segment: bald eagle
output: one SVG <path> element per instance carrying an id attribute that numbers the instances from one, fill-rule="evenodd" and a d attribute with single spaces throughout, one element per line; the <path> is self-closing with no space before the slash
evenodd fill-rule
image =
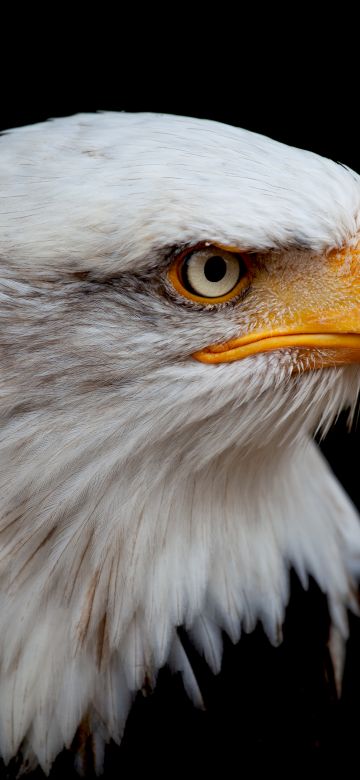
<path id="1" fill-rule="evenodd" d="M 223 631 L 234 641 L 261 621 L 271 642 L 279 642 L 289 591 L 289 571 L 292 566 L 305 587 L 311 575 L 326 594 L 335 635 L 346 637 L 346 609 L 356 609 L 355 589 L 360 570 L 360 519 L 312 439 L 314 432 L 325 431 L 343 408 L 353 417 L 360 384 L 360 177 L 346 167 L 250 132 L 214 122 L 167 115 L 101 113 L 60 119 L 7 132 L 0 140 L 0 351 L 0 475 L 0 752 L 6 762 L 20 752 L 25 764 L 39 764 L 47 772 L 57 754 L 71 743 L 84 721 L 93 737 L 100 771 L 103 745 L 111 739 L 119 743 L 135 691 L 155 684 L 158 670 L 165 664 L 182 672 L 186 690 L 196 703 L 201 699 L 198 684 L 177 629 L 183 625 L 215 674 L 221 667 Z"/>

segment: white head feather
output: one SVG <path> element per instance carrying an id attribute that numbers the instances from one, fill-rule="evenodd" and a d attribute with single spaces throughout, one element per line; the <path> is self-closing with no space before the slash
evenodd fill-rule
<path id="1" fill-rule="evenodd" d="M 191 354 L 210 343 L 226 340 L 245 330 L 257 312 L 245 304 L 240 313 L 230 306 L 202 306 L 179 300 L 168 287 L 167 271 L 174 249 L 206 240 L 262 253 L 263 260 L 314 266 L 330 250 L 354 242 L 360 227 L 360 178 L 350 170 L 308 152 L 290 148 L 253 133 L 207 121 L 156 115 L 99 114 L 78 116 L 15 130 L 1 138 L 0 225 L 1 281 L 0 469 L 2 490 L 0 501 L 0 749 L 6 761 L 20 749 L 47 769 L 61 748 L 70 744 L 83 718 L 106 739 L 120 740 L 133 694 L 167 662 L 183 670 L 185 685 L 196 700 L 199 692 L 175 628 L 183 623 L 215 672 L 221 667 L 221 628 L 235 640 L 260 619 L 272 641 L 278 640 L 288 598 L 290 565 L 305 584 L 310 573 L 327 593 L 333 622 L 345 634 L 345 615 L 360 560 L 360 534 L 357 515 L 309 437 L 319 425 L 327 427 L 343 407 L 354 408 L 360 384 L 360 369 L 354 366 L 292 375 L 294 351 L 282 350 L 227 364 L 209 366 L 194 361 Z"/>

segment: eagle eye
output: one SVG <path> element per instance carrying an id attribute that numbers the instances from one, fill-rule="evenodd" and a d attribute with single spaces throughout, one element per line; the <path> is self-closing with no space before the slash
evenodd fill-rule
<path id="1" fill-rule="evenodd" d="M 209 303 L 217 303 L 227 301 L 236 297 L 246 285 L 248 280 L 248 268 L 243 255 L 214 246 L 202 246 L 189 251 L 189 249 L 177 256 L 169 271 L 169 278 L 176 290 L 184 296 L 198 302 Z"/>

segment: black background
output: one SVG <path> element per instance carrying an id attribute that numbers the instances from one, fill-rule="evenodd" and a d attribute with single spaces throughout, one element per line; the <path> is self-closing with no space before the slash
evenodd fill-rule
<path id="1" fill-rule="evenodd" d="M 226 639 L 222 674 L 214 679 L 200 658 L 188 647 L 198 671 L 207 711 L 196 711 L 184 695 L 180 679 L 162 670 L 156 692 L 147 698 L 138 695 L 120 750 L 111 746 L 106 757 L 106 777 L 127 777 L 141 771 L 172 774 L 176 771 L 230 771 L 238 775 L 265 764 L 267 771 L 292 773 L 300 761 L 310 768 L 332 766 L 339 759 L 342 768 L 356 750 L 360 693 L 360 633 L 357 619 L 352 618 L 342 701 L 337 701 L 327 647 L 329 625 L 325 598 L 313 583 L 305 594 L 292 574 L 292 596 L 288 610 L 282 647 L 272 648 L 259 628 L 235 647 Z M 307 38 L 293 45 L 292 57 L 301 65 L 314 43 L 321 48 L 317 65 L 306 74 L 289 72 L 290 43 L 276 69 L 272 62 L 273 46 L 270 41 L 257 70 L 258 46 L 244 56 L 239 38 L 234 56 L 234 41 L 229 30 L 228 46 L 219 47 L 186 38 L 177 45 L 167 45 L 156 67 L 148 67 L 152 54 L 150 46 L 136 76 L 132 53 L 104 65 L 99 75 L 96 49 L 74 73 L 56 75 L 45 53 L 38 68 L 29 70 L 25 59 L 20 77 L 4 81 L 0 117 L 1 129 L 82 111 L 113 110 L 166 112 L 209 118 L 238 125 L 338 160 L 360 172 L 360 149 L 354 97 L 356 82 L 351 62 L 342 70 L 328 68 L 335 51 L 321 41 Z M 341 416 L 321 447 L 355 503 L 360 507 L 358 464 L 360 432 L 346 430 L 345 416 Z M 72 756 L 62 755 L 57 762 L 52 776 L 62 777 L 70 771 Z M 186 72 L 172 72 L 171 63 L 174 58 L 189 65 Z M 217 66 L 227 60 L 230 48 L 233 56 L 220 71 Z M 194 58 L 198 61 L 196 72 L 188 68 Z M 346 50 L 335 53 L 344 62 Z"/>

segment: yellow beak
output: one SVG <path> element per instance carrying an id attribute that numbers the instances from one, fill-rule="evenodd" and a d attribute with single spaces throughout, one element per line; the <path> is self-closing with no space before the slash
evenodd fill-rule
<path id="1" fill-rule="evenodd" d="M 346 248 L 340 251 L 335 251 L 324 257 L 303 256 L 302 261 L 294 264 L 276 261 L 255 275 L 251 288 L 253 299 L 260 303 L 256 309 L 264 314 L 256 315 L 256 327 L 244 335 L 223 343 L 210 345 L 192 355 L 203 363 L 215 363 L 235 361 L 261 352 L 292 348 L 309 351 L 314 350 L 308 368 L 314 368 L 360 362 L 360 245 L 355 248 Z"/>

